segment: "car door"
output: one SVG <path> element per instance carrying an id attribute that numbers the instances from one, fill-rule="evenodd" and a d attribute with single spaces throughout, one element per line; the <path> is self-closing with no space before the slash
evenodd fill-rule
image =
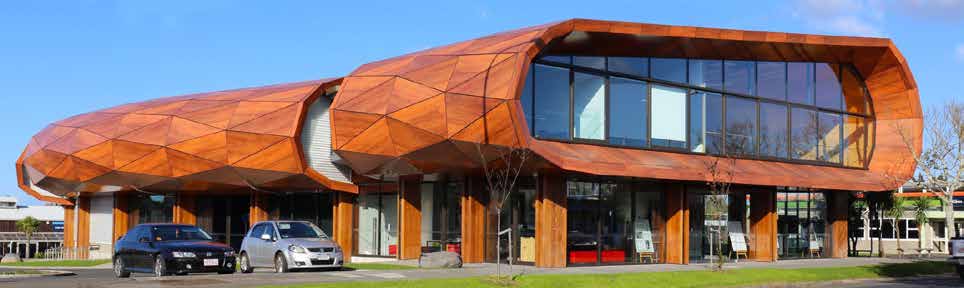
<path id="1" fill-rule="evenodd" d="M 262 262 L 260 251 L 261 247 L 263 246 L 263 242 L 260 240 L 260 236 L 263 232 L 266 223 L 258 223 L 251 229 L 245 239 L 243 245 L 246 252 L 251 266 L 260 266 Z"/>
<path id="2" fill-rule="evenodd" d="M 139 227 L 135 227 L 135 228 L 127 232 L 122 238 L 117 241 L 116 255 L 115 256 L 119 259 L 129 268 L 135 267 L 134 260 L 131 256 L 133 246 L 132 245 L 132 239 L 136 239 L 136 238 L 139 233 Z"/>
<path id="3" fill-rule="evenodd" d="M 273 258 L 275 250 L 274 247 L 275 242 L 272 240 L 277 238 L 275 231 L 276 231 L 274 223 L 265 223 L 264 232 L 262 233 L 270 236 L 268 240 L 264 240 L 260 238 L 260 234 L 258 237 L 261 244 L 259 247 L 259 251 L 261 260 L 263 261 L 262 265 L 267 266 L 273 266 Z"/>
<path id="4" fill-rule="evenodd" d="M 151 270 L 153 267 L 153 258 L 150 253 L 151 248 L 151 241 L 153 241 L 151 227 L 147 226 L 143 226 L 137 238 L 133 240 L 136 242 L 133 243 L 132 256 L 135 259 L 136 267 L 142 270 Z M 146 239 L 148 241 L 142 241 Z"/>

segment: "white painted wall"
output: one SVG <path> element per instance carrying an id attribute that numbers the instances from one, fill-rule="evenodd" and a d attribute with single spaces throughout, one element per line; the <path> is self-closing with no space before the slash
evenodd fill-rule
<path id="1" fill-rule="evenodd" d="M 330 102 L 329 98 L 322 96 L 309 106 L 309 108 L 302 130 L 302 144 L 307 164 L 316 171 L 330 179 L 341 182 L 349 183 L 348 176 L 350 171 L 343 167 L 336 166 L 332 162 L 331 131 L 329 110 Z"/>
<path id="2" fill-rule="evenodd" d="M 90 243 L 93 244 L 110 245 L 113 241 L 112 237 L 113 233 L 113 205 L 114 198 L 112 194 L 106 195 L 98 195 L 91 198 L 90 215 Z"/>

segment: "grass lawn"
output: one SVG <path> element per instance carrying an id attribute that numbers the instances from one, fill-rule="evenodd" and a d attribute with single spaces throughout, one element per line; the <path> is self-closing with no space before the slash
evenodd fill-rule
<path id="1" fill-rule="evenodd" d="M 617 274 L 525 275 L 518 277 L 515 287 L 683 287 L 721 287 L 825 281 L 848 279 L 861 279 L 891 277 L 903 277 L 953 272 L 953 266 L 943 262 L 933 261 L 924 261 L 904 264 L 886 264 L 871 266 L 786 269 L 734 269 L 723 272 L 697 271 L 628 273 Z M 481 277 L 468 278 L 438 279 L 372 282 L 354 282 L 311 284 L 288 286 L 268 286 L 273 287 L 350 287 L 354 288 L 377 287 L 381 288 L 394 287 L 438 287 L 443 288 L 499 287 L 491 278 Z"/>
<path id="2" fill-rule="evenodd" d="M 346 269 L 357 270 L 403 270 L 418 269 L 414 266 L 393 264 L 381 263 L 350 263 L 344 266 Z"/>
<path id="3" fill-rule="evenodd" d="M 34 267 L 88 267 L 112 262 L 108 259 L 103 260 L 70 260 L 48 261 L 29 261 L 13 263 L 8 263 L 0 264 L 0 266 Z"/>

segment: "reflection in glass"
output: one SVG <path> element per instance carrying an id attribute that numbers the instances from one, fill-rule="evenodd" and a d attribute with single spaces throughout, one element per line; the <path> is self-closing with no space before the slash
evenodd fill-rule
<path id="1" fill-rule="evenodd" d="M 604 140 L 605 134 L 605 80 L 602 76 L 580 73 L 574 73 L 573 114 L 574 119 L 573 130 L 573 134 L 575 138 L 583 139 Z"/>
<path id="2" fill-rule="evenodd" d="M 536 137 L 548 139 L 558 139 L 565 140 L 569 139 L 569 117 L 570 113 L 569 80 L 569 70 L 545 65 L 535 64 L 534 74 L 535 84 L 535 95 L 534 134 Z"/>
<path id="3" fill-rule="evenodd" d="M 562 64 L 572 64 L 572 57 L 570 56 L 543 56 L 540 60 L 551 62 L 561 63 Z"/>
<path id="4" fill-rule="evenodd" d="M 759 153 L 761 156 L 782 158 L 788 158 L 788 130 L 788 113 L 786 104 L 777 104 L 762 102 L 760 104 L 760 138 Z"/>
<path id="5" fill-rule="evenodd" d="M 652 145 L 664 147 L 686 149 L 686 91 L 683 89 L 660 85 L 652 85 L 651 99 L 652 103 L 652 118 L 659 121 L 660 125 L 652 125 Z"/>
<path id="6" fill-rule="evenodd" d="M 750 95 L 754 95 L 755 67 L 755 63 L 751 61 L 724 61 L 725 91 L 735 93 Z"/>
<path id="7" fill-rule="evenodd" d="M 800 108 L 792 108 L 791 113 L 791 135 L 792 155 L 793 159 L 806 160 L 817 160 L 817 113 L 812 110 Z"/>
<path id="8" fill-rule="evenodd" d="M 787 64 L 787 100 L 794 103 L 806 104 L 813 105 L 814 101 L 813 96 L 813 63 L 794 63 L 792 62 Z"/>
<path id="9" fill-rule="evenodd" d="M 597 56 L 573 56 L 573 65 L 578 66 L 596 69 L 602 70 L 606 70 L 606 58 Z"/>
<path id="10" fill-rule="evenodd" d="M 818 160 L 826 162 L 837 163 L 841 163 L 841 145 L 842 121 L 841 115 L 832 113 L 820 112 L 818 120 L 819 151 Z"/>
<path id="11" fill-rule="evenodd" d="M 855 73 L 857 73 L 854 70 L 847 67 L 841 67 L 841 78 L 842 92 L 844 96 L 845 110 L 848 112 L 860 114 L 869 114 L 869 103 L 865 96 L 866 94 L 862 82 Z"/>
<path id="12" fill-rule="evenodd" d="M 847 115 L 844 124 L 844 134 L 843 139 L 845 140 L 844 153 L 844 165 L 851 167 L 863 167 L 866 162 L 868 154 L 867 152 L 868 146 L 866 145 L 867 129 L 866 121 L 861 117 Z"/>
<path id="13" fill-rule="evenodd" d="M 652 74 L 653 78 L 660 80 L 682 83 L 686 83 L 686 59 L 668 58 L 651 58 Z"/>
<path id="14" fill-rule="evenodd" d="M 841 110 L 842 106 L 842 99 L 840 82 L 837 78 L 837 65 L 835 65 L 824 63 L 816 63 L 815 80 L 816 105 L 820 107 L 837 110 Z"/>
<path id="15" fill-rule="evenodd" d="M 648 58 L 630 57 L 608 57 L 608 70 L 612 72 L 622 73 L 642 77 L 648 77 L 649 75 Z"/>
<path id="16" fill-rule="evenodd" d="M 579 181 L 569 180 L 567 184 L 567 203 L 568 207 L 567 218 L 567 264 L 572 265 L 586 265 L 616 263 L 662 263 L 661 254 L 663 246 L 662 235 L 663 217 L 660 193 L 655 193 L 642 183 L 612 183 Z"/>
<path id="17" fill-rule="evenodd" d="M 616 77 L 610 77 L 610 83 L 609 118 L 615 121 L 610 121 L 609 134 L 609 143 L 616 145 L 620 145 L 640 147 L 646 146 L 646 134 L 648 114 L 646 82 Z"/>
<path id="18" fill-rule="evenodd" d="M 726 145 L 727 153 L 733 155 L 754 155 L 756 151 L 755 139 L 756 133 L 756 121 L 757 109 L 755 100 L 732 96 L 726 96 Z"/>
<path id="19" fill-rule="evenodd" d="M 826 253 L 825 245 L 828 238 L 826 234 L 826 200 L 822 192 L 815 192 L 777 191 L 777 212 L 778 232 L 777 237 L 778 245 L 778 257 L 782 259 L 805 258 L 816 258 L 825 257 Z"/>
<path id="20" fill-rule="evenodd" d="M 786 62 L 758 62 L 757 65 L 758 72 L 757 79 L 758 95 L 765 98 L 783 101 L 786 100 Z"/>
<path id="21" fill-rule="evenodd" d="M 527 75 L 524 85 L 523 89 L 520 96 L 520 100 L 528 127 L 529 131 L 533 131 L 533 125 L 534 123 L 532 118 L 533 106 L 533 80 L 534 69 L 530 69 Z"/>
<path id="22" fill-rule="evenodd" d="M 723 89 L 723 61 L 719 60 L 689 60 L 689 84 L 699 87 L 721 90 Z"/>
<path id="23" fill-rule="evenodd" d="M 720 154 L 723 148 L 722 127 L 723 120 L 722 109 L 722 96 L 719 94 L 698 91 L 690 95 L 690 152 L 704 152 L 714 154 Z"/>

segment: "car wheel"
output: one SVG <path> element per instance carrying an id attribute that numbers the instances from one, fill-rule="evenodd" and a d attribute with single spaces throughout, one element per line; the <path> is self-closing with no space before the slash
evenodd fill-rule
<path id="1" fill-rule="evenodd" d="M 166 267 L 166 264 L 163 258 L 159 255 L 155 257 L 154 266 L 153 272 L 154 272 L 155 277 L 158 277 L 167 276 L 168 274 Z"/>
<path id="2" fill-rule="evenodd" d="M 115 276 L 115 277 L 120 278 L 126 278 L 130 277 L 130 272 L 126 270 L 124 266 L 123 261 L 120 257 L 115 257 L 113 268 Z"/>
<path id="3" fill-rule="evenodd" d="M 246 252 L 242 252 L 240 256 L 240 271 L 243 273 L 249 273 L 253 272 L 253 268 L 250 264 L 250 260 Z"/>
<path id="4" fill-rule="evenodd" d="M 274 269 L 275 273 L 287 273 L 288 271 L 288 265 L 284 256 L 279 252 L 280 253 L 276 253 L 274 263 Z"/>

